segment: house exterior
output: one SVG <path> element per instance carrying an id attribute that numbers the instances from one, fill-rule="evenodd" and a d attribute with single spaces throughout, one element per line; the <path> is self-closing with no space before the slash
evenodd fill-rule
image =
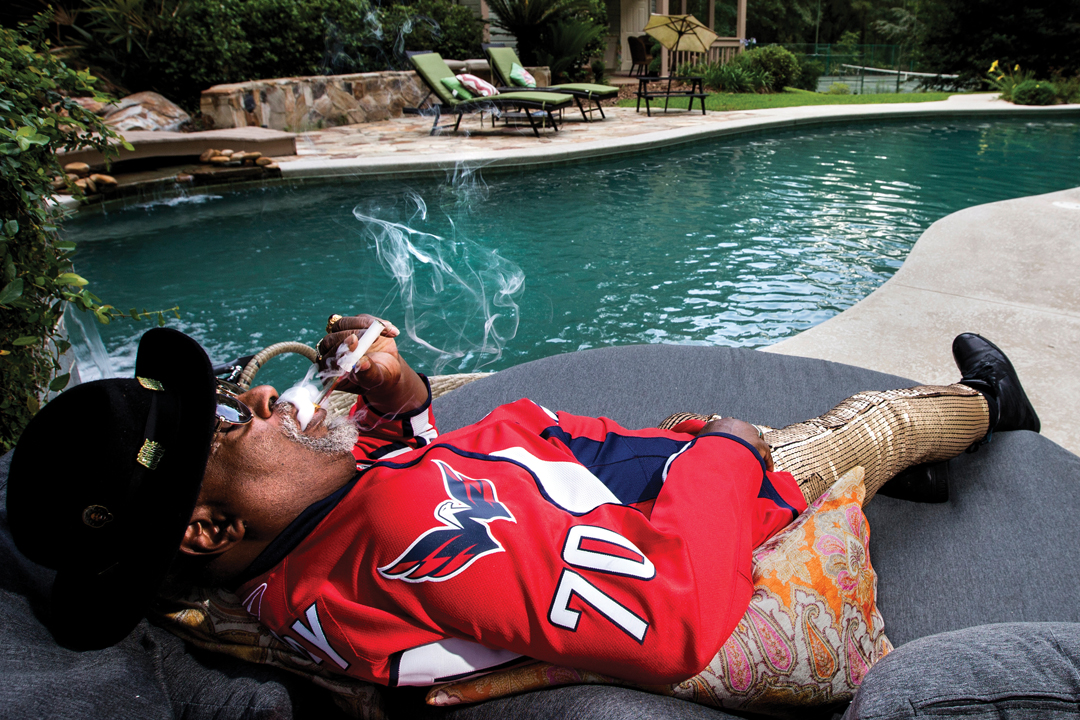
<path id="1" fill-rule="evenodd" d="M 627 38 L 632 35 L 641 35 L 651 13 L 668 14 L 691 14 L 721 36 L 709 54 L 708 62 L 725 61 L 742 49 L 746 35 L 746 0 L 721 0 L 718 7 L 717 0 L 607 0 L 609 27 L 607 49 L 604 59 L 606 66 L 618 72 L 628 72 L 631 68 L 631 58 Z M 471 8 L 477 16 L 488 20 L 490 13 L 486 0 L 458 0 L 462 4 Z M 665 50 L 662 54 L 661 75 L 687 59 L 673 57 Z M 489 30 L 490 42 L 506 42 L 512 44 L 516 41 L 493 26 Z"/>

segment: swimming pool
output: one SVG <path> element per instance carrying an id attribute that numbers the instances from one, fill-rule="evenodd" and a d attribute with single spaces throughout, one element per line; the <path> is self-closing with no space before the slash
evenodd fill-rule
<path id="1" fill-rule="evenodd" d="M 418 339 L 447 352 L 439 353 L 410 338 L 401 343 L 420 369 L 448 372 L 500 368 L 552 354 L 605 345 L 654 342 L 763 346 L 805 330 L 855 303 L 893 275 L 917 237 L 936 219 L 967 206 L 1080 185 L 1080 122 L 1058 119 L 1033 122 L 976 120 L 852 125 L 728 139 L 626 159 L 518 173 L 465 174 L 464 181 L 336 182 L 259 188 L 142 205 L 72 219 L 64 232 L 79 243 L 75 267 L 105 301 L 121 307 L 181 307 L 181 319 L 169 323 L 197 338 L 219 362 L 282 340 L 318 341 L 329 312 L 371 311 L 401 324 L 408 317 Z M 412 276 L 392 278 L 379 261 L 389 246 L 375 244 L 380 228 L 357 215 L 400 223 L 431 235 L 413 235 Z M 117 373 L 129 373 L 142 325 L 122 321 L 100 329 Z M 275 360 L 258 378 L 285 385 L 299 374 L 303 363 Z M 439 253 L 463 283 L 419 260 L 421 252 Z M 403 304 L 402 288 L 410 289 L 416 302 Z M 414 197 L 427 208 L 421 220 Z"/>

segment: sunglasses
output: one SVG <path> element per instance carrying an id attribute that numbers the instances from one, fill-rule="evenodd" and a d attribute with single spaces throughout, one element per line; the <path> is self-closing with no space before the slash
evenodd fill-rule
<path id="1" fill-rule="evenodd" d="M 252 410 L 237 397 L 245 391 L 237 385 L 217 378 L 216 409 L 216 416 L 215 433 L 226 433 L 235 427 L 250 423 L 253 417 Z"/>

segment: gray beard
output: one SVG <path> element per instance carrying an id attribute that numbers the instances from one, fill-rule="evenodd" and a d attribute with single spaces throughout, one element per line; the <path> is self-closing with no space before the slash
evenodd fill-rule
<path id="1" fill-rule="evenodd" d="M 298 424 L 293 416 L 283 412 L 280 425 L 283 434 L 292 441 L 321 454 L 336 455 L 347 454 L 351 456 L 351 451 L 357 440 L 360 430 L 346 417 L 327 418 L 324 423 L 328 431 L 326 435 L 321 437 L 310 437 L 302 434 Z"/>

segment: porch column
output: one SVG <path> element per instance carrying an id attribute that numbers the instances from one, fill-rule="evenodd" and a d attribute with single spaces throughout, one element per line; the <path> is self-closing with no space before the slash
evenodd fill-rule
<path id="1" fill-rule="evenodd" d="M 482 20 L 487 21 L 490 17 L 490 12 L 488 4 L 486 0 L 480 0 L 480 15 Z M 490 25 L 488 22 L 484 22 L 482 35 L 484 43 L 491 43 L 490 30 Z M 746 0 L 741 0 L 739 1 L 743 2 Z"/>
<path id="2" fill-rule="evenodd" d="M 669 73 L 669 53 L 666 47 L 661 46 L 661 61 L 660 76 L 667 76 Z M 657 14 L 669 14 L 669 0 L 656 0 Z M 746 0 L 739 0 L 744 2 Z"/>
<path id="3" fill-rule="evenodd" d="M 747 1 L 748 0 L 738 0 L 737 7 L 737 14 L 736 37 L 744 41 L 746 37 Z M 745 49 L 745 45 L 741 44 L 737 52 L 741 52 Z"/>

